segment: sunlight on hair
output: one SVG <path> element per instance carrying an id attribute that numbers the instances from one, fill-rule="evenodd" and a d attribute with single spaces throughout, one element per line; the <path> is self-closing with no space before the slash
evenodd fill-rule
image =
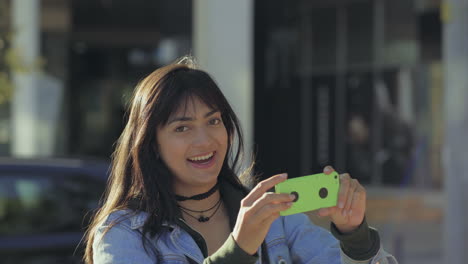
<path id="1" fill-rule="evenodd" d="M 187 66 L 192 69 L 199 69 L 199 66 L 197 62 L 195 57 L 191 55 L 186 55 L 182 57 L 177 59 L 175 63 L 176 64 L 182 64 Z"/>

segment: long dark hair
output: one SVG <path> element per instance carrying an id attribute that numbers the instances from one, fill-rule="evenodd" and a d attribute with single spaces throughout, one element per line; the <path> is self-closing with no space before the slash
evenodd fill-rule
<path id="1" fill-rule="evenodd" d="M 89 264 L 93 263 L 93 245 L 96 230 L 109 214 L 115 211 L 130 208 L 136 213 L 140 211 L 146 212 L 148 216 L 143 226 L 143 234 L 142 241 L 145 246 L 145 235 L 156 236 L 162 229 L 162 222 L 174 222 L 177 214 L 177 206 L 172 187 L 173 178 L 168 168 L 159 156 L 156 138 L 157 128 L 165 125 L 170 117 L 181 106 L 187 106 L 188 100 L 198 98 L 209 107 L 220 111 L 228 136 L 228 150 L 219 176 L 242 189 L 243 185 L 237 174 L 241 165 L 243 149 L 243 139 L 239 121 L 228 102 L 214 81 L 207 73 L 196 68 L 192 58 L 186 57 L 178 62 L 158 69 L 142 80 L 136 87 L 130 107 L 127 125 L 116 144 L 116 148 L 113 154 L 111 171 L 105 194 L 102 200 L 102 205 L 96 212 L 87 230 L 85 237 L 86 248 L 84 257 L 84 261 Z"/>

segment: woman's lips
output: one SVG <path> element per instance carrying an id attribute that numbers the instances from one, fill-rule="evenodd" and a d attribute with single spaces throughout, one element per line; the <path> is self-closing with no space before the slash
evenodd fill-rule
<path id="1" fill-rule="evenodd" d="M 213 156 L 208 159 L 204 161 L 194 161 L 187 159 L 187 160 L 192 166 L 196 168 L 203 169 L 209 168 L 214 165 L 216 157 L 216 150 L 213 154 Z"/>

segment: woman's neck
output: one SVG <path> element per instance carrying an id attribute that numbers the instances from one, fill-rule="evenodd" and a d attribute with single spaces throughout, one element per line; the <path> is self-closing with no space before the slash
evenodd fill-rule
<path id="1" fill-rule="evenodd" d="M 176 196 L 177 202 L 179 206 L 187 208 L 191 210 L 195 210 L 199 211 L 208 209 L 218 202 L 220 199 L 219 185 L 217 181 L 201 186 L 188 186 L 181 184 L 175 184 L 174 189 Z"/>
<path id="2" fill-rule="evenodd" d="M 204 199 L 200 200 L 192 200 L 178 201 L 179 206 L 192 210 L 201 211 L 206 210 L 214 206 L 220 199 L 220 194 L 219 190 L 216 190 L 215 192 L 208 197 Z"/>

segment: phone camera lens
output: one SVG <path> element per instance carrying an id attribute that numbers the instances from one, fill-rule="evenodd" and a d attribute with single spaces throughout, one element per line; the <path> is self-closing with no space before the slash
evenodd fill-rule
<path id="1" fill-rule="evenodd" d="M 328 196 L 328 192 L 327 188 L 323 187 L 325 188 L 321 188 L 319 191 L 319 196 L 323 199 L 327 197 Z"/>

